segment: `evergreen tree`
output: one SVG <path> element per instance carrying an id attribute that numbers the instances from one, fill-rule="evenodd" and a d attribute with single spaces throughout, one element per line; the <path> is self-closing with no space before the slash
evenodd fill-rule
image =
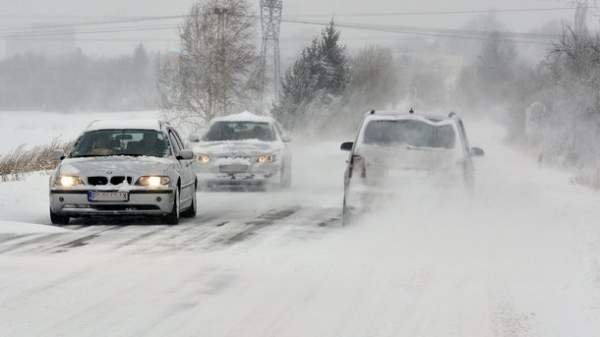
<path id="1" fill-rule="evenodd" d="M 319 54 L 322 59 L 322 63 L 324 70 L 320 77 L 320 87 L 326 89 L 330 93 L 336 95 L 341 95 L 349 82 L 349 73 L 348 58 L 346 52 L 345 46 L 341 45 L 340 40 L 341 32 L 336 28 L 333 19 L 328 26 L 322 31 L 319 49 Z"/>
<path id="2" fill-rule="evenodd" d="M 282 99 L 274 108 L 272 112 L 289 128 L 293 129 L 299 124 L 305 122 L 309 107 L 322 106 L 321 112 L 327 110 L 325 106 L 331 103 L 334 98 L 339 98 L 343 93 L 349 81 L 349 72 L 348 59 L 345 47 L 340 44 L 340 34 L 333 21 L 321 32 L 320 38 L 315 38 L 300 54 L 298 58 L 286 72 L 282 85 Z"/>

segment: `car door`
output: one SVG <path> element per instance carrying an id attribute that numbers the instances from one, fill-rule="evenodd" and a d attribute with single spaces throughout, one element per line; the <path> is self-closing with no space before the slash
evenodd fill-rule
<path id="1" fill-rule="evenodd" d="M 178 160 L 178 164 L 181 182 L 181 204 L 185 206 L 189 206 L 192 201 L 193 195 L 195 192 L 195 176 L 192 169 L 192 160 Z M 174 147 L 175 155 L 179 156 L 180 152 L 184 149 L 184 144 L 179 135 L 174 129 L 170 128 L 169 127 L 168 132 L 169 138 Z"/>

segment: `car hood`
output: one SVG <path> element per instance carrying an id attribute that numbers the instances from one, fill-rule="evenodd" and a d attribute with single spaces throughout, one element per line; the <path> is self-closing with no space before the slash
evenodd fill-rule
<path id="1" fill-rule="evenodd" d="M 125 175 L 130 176 L 159 175 L 164 174 L 175 164 L 173 160 L 165 158 L 147 157 L 120 157 L 103 157 L 81 158 L 68 158 L 64 160 L 59 167 L 58 173 L 65 175 L 90 176 L 106 176 Z"/>
<path id="2" fill-rule="evenodd" d="M 221 156 L 252 156 L 271 153 L 282 149 L 283 147 L 281 143 L 277 142 L 266 142 L 254 140 L 250 141 L 236 141 L 214 142 L 203 142 L 194 147 L 194 152 L 197 154 L 203 154 Z"/>

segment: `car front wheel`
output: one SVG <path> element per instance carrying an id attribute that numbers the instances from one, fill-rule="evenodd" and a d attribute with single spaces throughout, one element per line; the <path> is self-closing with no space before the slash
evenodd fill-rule
<path id="1" fill-rule="evenodd" d="M 197 188 L 195 188 L 193 192 L 192 199 L 192 205 L 185 211 L 181 213 L 182 216 L 188 218 L 192 218 L 196 216 L 197 214 L 197 191 L 196 193 Z"/>
<path id="2" fill-rule="evenodd" d="M 180 216 L 180 194 L 179 189 L 176 189 L 175 192 L 172 210 L 164 219 L 167 224 L 170 225 L 175 225 L 179 224 Z"/>
<path id="3" fill-rule="evenodd" d="M 68 216 L 59 215 L 51 211 L 50 212 L 51 223 L 54 225 L 68 225 L 70 221 L 70 217 Z"/>

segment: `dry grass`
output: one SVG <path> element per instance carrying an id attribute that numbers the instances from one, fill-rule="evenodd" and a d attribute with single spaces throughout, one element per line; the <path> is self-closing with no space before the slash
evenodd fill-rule
<path id="1" fill-rule="evenodd" d="M 50 143 L 51 144 L 38 146 L 28 149 L 23 145 L 18 147 L 14 150 L 5 155 L 0 156 L 0 182 L 19 180 L 24 174 L 37 171 L 52 170 L 58 165 L 59 161 L 54 155 L 54 151 L 60 149 L 67 151 L 70 147 L 71 143 L 60 142 L 57 138 Z"/>

